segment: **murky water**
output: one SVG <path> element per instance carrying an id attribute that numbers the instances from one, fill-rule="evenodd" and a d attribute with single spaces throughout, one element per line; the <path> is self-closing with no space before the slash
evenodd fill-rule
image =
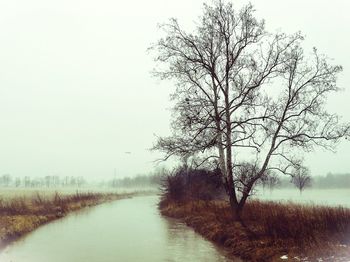
<path id="1" fill-rule="evenodd" d="M 130 199 L 120 200 L 81 211 L 41 227 L 4 250 L 0 255 L 0 262 L 99 262 L 158 261 L 211 261 L 215 262 L 230 261 L 223 252 L 211 243 L 177 220 L 167 219 L 160 215 L 156 206 L 158 199 L 155 195 L 146 197 L 137 197 Z"/>

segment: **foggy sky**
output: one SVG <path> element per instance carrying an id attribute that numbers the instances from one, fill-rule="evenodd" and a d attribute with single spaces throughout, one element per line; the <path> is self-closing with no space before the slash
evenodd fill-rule
<path id="1" fill-rule="evenodd" d="M 58 1 L 36 0 L 0 1 L 0 174 L 9 173 L 14 176 L 73 175 L 107 178 L 112 177 L 115 167 L 119 177 L 149 172 L 155 167 L 153 161 L 161 155 L 147 151 L 155 140 L 155 135 L 169 135 L 170 109 L 169 95 L 172 91 L 172 84 L 152 78 L 150 72 L 154 66 L 152 56 L 146 52 L 147 48 L 161 36 L 156 24 L 166 22 L 168 18 L 175 17 L 186 27 L 190 28 L 200 13 L 203 1 L 184 1 L 155 0 L 143 1 L 87 0 L 64 0 Z M 350 64 L 349 60 L 350 34 L 348 10 L 350 10 L 350 2 L 346 0 L 323 1 L 319 0 L 298 1 L 254 0 L 254 4 L 259 18 L 264 18 L 268 29 L 293 33 L 300 30 L 306 37 L 305 46 L 309 52 L 314 45 L 321 53 L 325 53 L 345 68 L 337 83 L 345 90 L 331 98 L 328 106 L 331 112 L 336 112 L 343 116 L 344 121 L 350 121 L 349 103 L 350 91 Z M 350 144 L 344 142 L 338 148 L 337 154 L 320 151 L 307 155 L 307 162 L 313 175 L 324 174 L 328 172 L 350 172 Z M 233 1 L 239 6 L 248 1 Z"/>

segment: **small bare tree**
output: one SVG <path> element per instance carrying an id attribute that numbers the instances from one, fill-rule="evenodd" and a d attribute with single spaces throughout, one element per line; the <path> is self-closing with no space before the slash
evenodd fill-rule
<path id="1" fill-rule="evenodd" d="M 281 184 L 280 178 L 276 172 L 270 172 L 272 171 L 268 172 L 266 172 L 268 173 L 260 178 L 260 184 L 264 187 L 262 188 L 268 187 L 270 191 L 271 191 L 279 185 Z"/>
<path id="2" fill-rule="evenodd" d="M 292 176 L 292 183 L 299 189 L 300 193 L 301 195 L 302 193 L 302 191 L 307 187 L 311 186 L 311 178 L 309 169 L 305 167 L 301 166 L 297 168 L 296 168 L 295 172 Z"/>

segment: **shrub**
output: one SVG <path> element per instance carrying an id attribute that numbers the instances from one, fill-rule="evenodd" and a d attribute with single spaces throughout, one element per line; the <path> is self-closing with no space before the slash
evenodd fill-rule
<path id="1" fill-rule="evenodd" d="M 168 174 L 164 176 L 161 186 L 162 194 L 162 201 L 168 201 L 181 202 L 191 200 L 211 200 L 221 198 L 224 194 L 223 185 L 221 179 L 220 173 L 218 170 L 210 171 L 203 169 L 193 169 L 179 168 Z"/>

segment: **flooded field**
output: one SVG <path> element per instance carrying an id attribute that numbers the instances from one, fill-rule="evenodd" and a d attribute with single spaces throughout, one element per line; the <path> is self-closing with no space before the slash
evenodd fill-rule
<path id="1" fill-rule="evenodd" d="M 292 189 L 275 189 L 271 191 L 267 189 L 259 189 L 254 198 L 265 200 L 282 201 L 292 201 L 297 203 L 310 204 L 322 205 L 337 206 L 341 205 L 350 208 L 350 189 L 307 189 L 300 194 L 298 190 L 290 188 Z"/>
<path id="2" fill-rule="evenodd" d="M 76 262 L 149 261 L 215 261 L 219 262 L 228 261 L 223 251 L 197 234 L 191 229 L 176 220 L 166 219 L 159 214 L 157 207 L 158 196 L 146 196 L 116 201 L 74 213 L 65 218 L 43 226 L 6 248 L 0 255 L 0 261 L 5 262 L 59 262 L 63 261 Z"/>

